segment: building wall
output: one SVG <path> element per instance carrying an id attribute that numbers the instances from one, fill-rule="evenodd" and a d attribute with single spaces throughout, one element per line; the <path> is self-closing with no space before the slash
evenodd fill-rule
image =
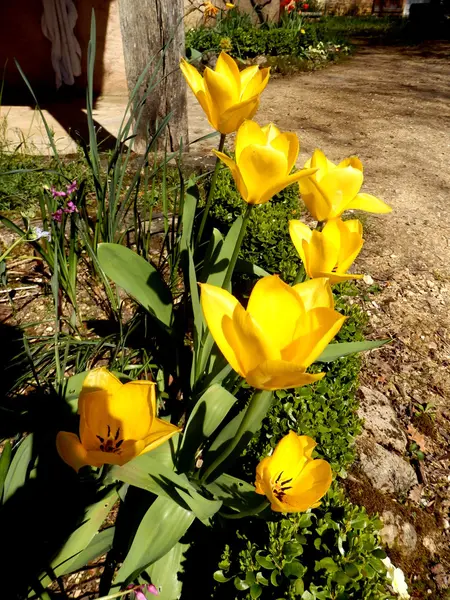
<path id="1" fill-rule="evenodd" d="M 338 15 L 368 15 L 372 14 L 373 4 L 373 0 L 327 0 L 324 4 L 324 9 L 327 14 Z"/>
<path id="2" fill-rule="evenodd" d="M 127 90 L 118 9 L 118 0 L 76 0 L 78 20 L 74 31 L 82 50 L 82 73 L 73 86 L 63 86 L 57 93 L 55 83 L 55 76 L 51 63 L 51 42 L 43 35 L 41 27 L 42 5 L 39 0 L 16 0 L 0 3 L 0 64 L 5 70 L 4 104 L 8 102 L 25 104 L 29 102 L 29 94 L 14 63 L 16 58 L 39 99 L 56 99 L 69 95 L 84 95 L 87 78 L 87 50 L 90 34 L 91 9 L 95 10 L 97 31 L 97 45 L 94 88 L 97 94 L 126 94 Z"/>
<path id="3" fill-rule="evenodd" d="M 265 19 L 270 21 L 278 19 L 280 8 L 280 0 L 258 0 L 259 3 L 263 4 L 262 13 Z M 185 24 L 187 28 L 195 27 L 205 22 L 201 9 L 189 13 L 185 18 Z M 231 0 L 238 7 L 240 11 L 251 15 L 255 23 L 257 23 L 258 19 L 255 11 L 252 6 L 250 0 Z M 203 1 L 199 0 L 184 0 L 185 8 L 185 12 L 188 13 L 193 6 L 201 7 Z M 225 9 L 225 5 L 228 0 L 212 0 L 212 3 L 219 8 L 223 10 Z M 206 24 L 213 25 L 214 23 L 214 19 L 207 19 Z"/>

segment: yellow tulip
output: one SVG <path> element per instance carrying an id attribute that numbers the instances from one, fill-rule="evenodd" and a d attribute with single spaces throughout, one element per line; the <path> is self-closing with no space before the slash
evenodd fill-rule
<path id="1" fill-rule="evenodd" d="M 226 6 L 228 9 L 232 9 L 235 8 L 235 4 L 231 3 L 228 3 L 227 1 Z"/>
<path id="2" fill-rule="evenodd" d="M 201 284 L 201 303 L 206 322 L 213 338 L 232 368 L 257 389 L 272 390 L 303 386 L 321 379 L 325 373 L 312 374 L 306 373 L 306 369 L 316 360 L 339 330 L 346 318 L 335 311 L 331 289 L 328 280 L 324 278 L 315 279 L 290 287 L 277 276 L 268 276 L 259 280 L 253 289 L 246 310 L 227 290 L 208 284 Z"/>
<path id="3" fill-rule="evenodd" d="M 305 168 L 317 167 L 317 171 L 313 176 L 303 179 L 300 183 L 300 192 L 303 200 L 312 216 L 319 221 L 331 220 L 340 216 L 344 211 L 353 209 L 375 213 L 389 213 L 392 209 L 386 203 L 372 195 L 360 192 L 363 181 L 363 167 L 361 161 L 356 157 L 349 157 L 337 165 L 327 159 L 321 150 L 315 150 L 311 158 L 305 164 Z"/>
<path id="4" fill-rule="evenodd" d="M 156 404 L 155 383 L 150 381 L 134 381 L 123 384 L 112 374 L 103 368 L 90 371 L 84 381 L 78 402 L 78 410 L 80 417 L 79 437 L 73 433 L 61 431 L 57 434 L 56 443 L 58 452 L 63 460 L 77 471 L 82 467 L 88 465 L 99 467 L 105 464 L 122 465 L 137 456 L 155 448 L 178 432 L 179 428 L 156 417 Z"/>
<path id="5" fill-rule="evenodd" d="M 260 69 L 257 65 L 251 66 L 240 72 L 236 63 L 227 53 L 221 52 L 214 71 L 206 67 L 203 78 L 198 71 L 183 58 L 180 67 L 186 80 L 204 111 L 212 127 L 223 134 L 228 134 L 236 131 L 245 119 L 251 119 L 257 111 L 260 95 L 266 86 L 271 72 L 269 68 Z"/>
<path id="6" fill-rule="evenodd" d="M 289 225 L 289 230 L 292 241 L 298 252 L 305 268 L 307 275 L 312 278 L 327 277 L 331 284 L 337 283 L 348 279 L 361 278 L 362 275 L 346 273 L 362 248 L 364 241 L 362 235 L 362 224 L 357 220 L 351 220 L 343 221 L 339 218 L 327 222 L 322 231 L 312 230 L 305 224 L 297 220 L 290 220 Z"/>
<path id="7" fill-rule="evenodd" d="M 263 127 L 252 121 L 245 121 L 240 127 L 236 135 L 235 152 L 235 160 L 220 152 L 215 151 L 216 155 L 229 167 L 238 189 L 243 199 L 250 204 L 261 204 L 267 202 L 276 194 L 289 185 L 315 172 L 315 169 L 306 169 L 290 174 L 299 154 L 299 143 L 296 134 L 291 132 L 281 133 L 273 123 Z"/>
<path id="8" fill-rule="evenodd" d="M 332 481 L 332 473 L 330 465 L 324 460 L 312 458 L 312 453 L 316 445 L 313 439 L 307 436 L 299 436 L 291 430 L 277 445 L 272 455 L 265 458 L 259 463 L 256 472 L 256 493 L 266 496 L 270 502 L 273 511 L 288 513 L 289 512 L 301 512 L 320 505 L 319 500 L 327 493 Z"/>

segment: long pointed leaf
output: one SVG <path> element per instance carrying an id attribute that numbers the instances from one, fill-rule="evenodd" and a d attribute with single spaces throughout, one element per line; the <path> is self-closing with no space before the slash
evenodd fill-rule
<path id="1" fill-rule="evenodd" d="M 350 342 L 329 344 L 322 354 L 318 358 L 315 362 L 331 362 L 339 358 L 347 356 L 355 353 L 362 352 L 378 348 L 390 342 L 391 342 L 391 339 L 379 340 L 370 341 L 368 340 L 360 342 Z"/>

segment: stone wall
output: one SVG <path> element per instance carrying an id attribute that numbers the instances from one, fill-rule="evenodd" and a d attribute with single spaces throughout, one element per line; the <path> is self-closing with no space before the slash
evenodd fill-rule
<path id="1" fill-rule="evenodd" d="M 337 15 L 368 15 L 372 14 L 373 8 L 373 0 L 327 0 L 324 5 L 324 10 L 326 14 Z"/>

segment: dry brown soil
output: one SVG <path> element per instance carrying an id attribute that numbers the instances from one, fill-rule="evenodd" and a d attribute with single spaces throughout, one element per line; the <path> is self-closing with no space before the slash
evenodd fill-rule
<path id="1" fill-rule="evenodd" d="M 424 447 L 425 459 L 417 465 L 420 485 L 408 499 L 402 499 L 418 529 L 417 508 L 423 512 L 422 517 L 433 516 L 435 552 L 426 552 L 428 571 L 445 560 L 442 552 L 448 544 L 450 465 L 450 212 L 450 44 L 438 43 L 417 48 L 363 48 L 352 59 L 322 71 L 273 80 L 263 96 L 257 118 L 260 123 L 274 121 L 283 130 L 295 130 L 300 136 L 302 161 L 318 146 L 333 160 L 338 161 L 351 154 L 358 154 L 365 167 L 364 191 L 381 197 L 395 209 L 391 215 L 364 217 L 367 241 L 355 269 L 372 276 L 375 286 L 362 285 L 365 308 L 370 312 L 372 335 L 394 338 L 392 344 L 367 356 L 362 377 L 365 384 L 389 395 L 404 426 Z M 414 598 L 431 597 L 444 592 L 445 581 L 436 587 L 423 572 L 417 577 L 417 561 L 404 561 L 405 568 L 418 584 Z M 432 403 L 431 414 L 420 417 L 419 404 Z"/>

